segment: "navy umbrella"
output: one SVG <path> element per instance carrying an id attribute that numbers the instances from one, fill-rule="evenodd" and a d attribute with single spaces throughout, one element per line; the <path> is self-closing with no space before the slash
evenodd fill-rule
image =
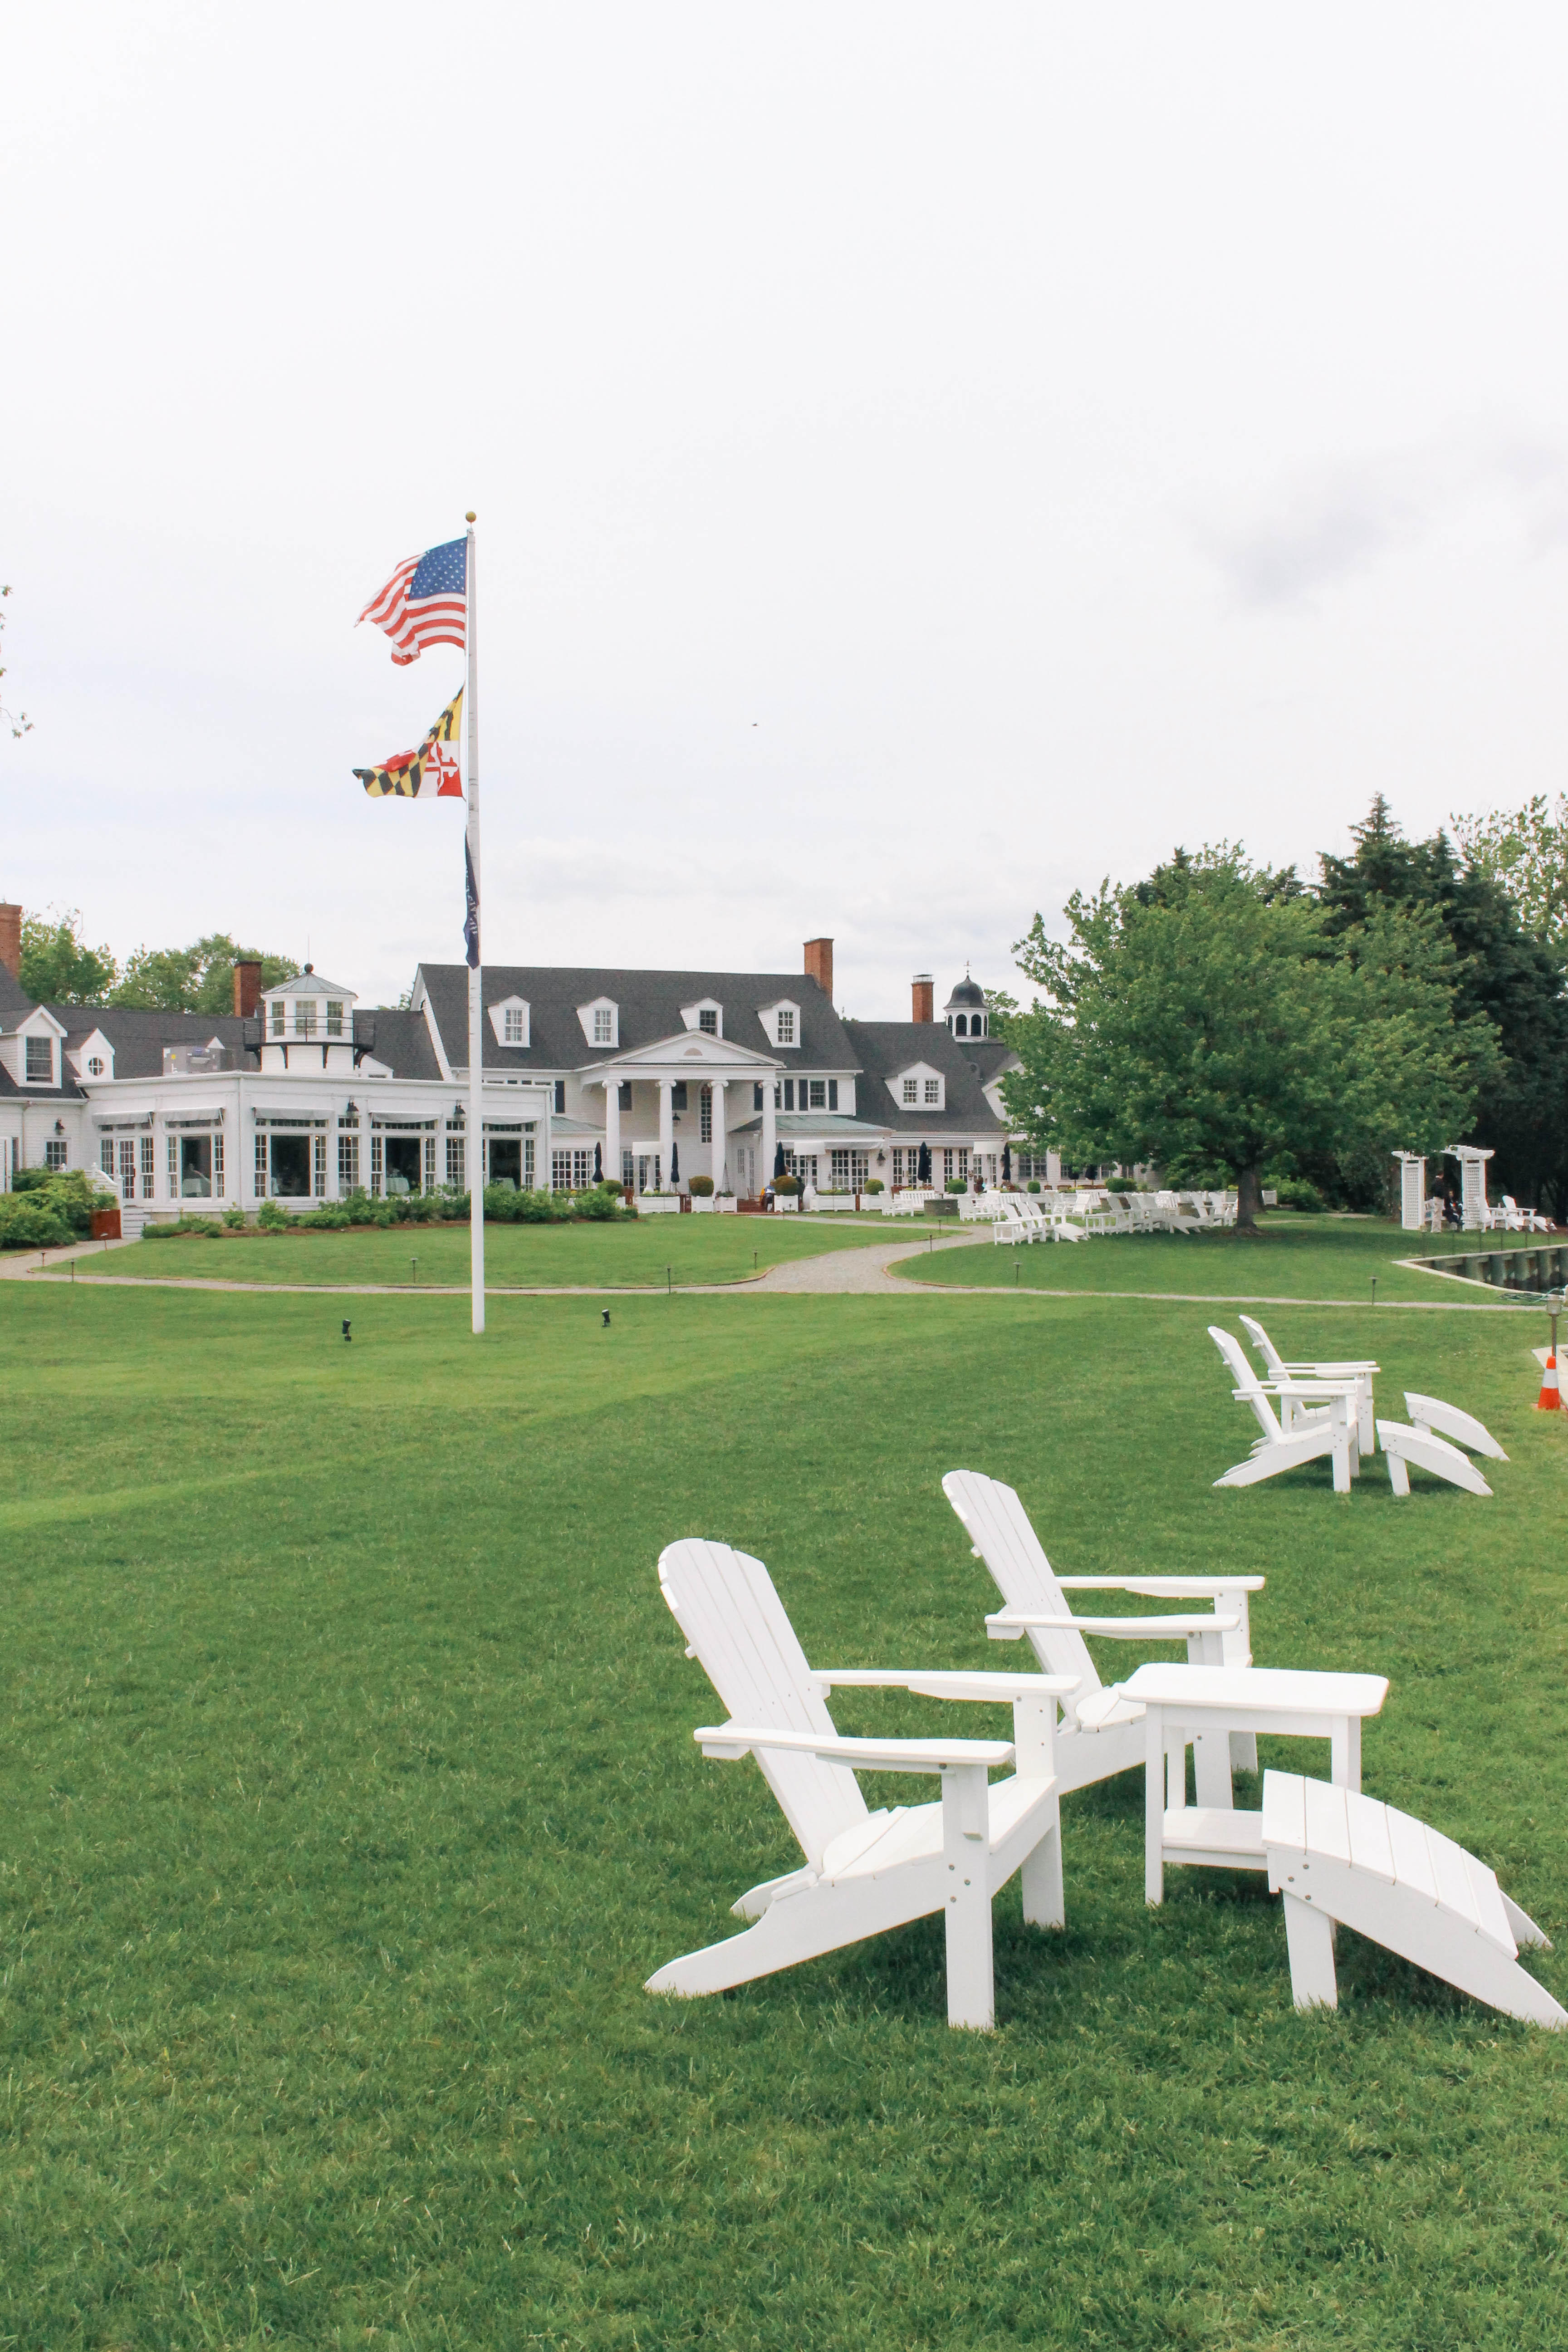
<path id="1" fill-rule="evenodd" d="M 781 1140 L 777 1145 L 773 1174 L 775 1181 L 786 1174 L 787 1171 L 784 1148 Z"/>
<path id="2" fill-rule="evenodd" d="M 595 1185 L 604 1181 L 602 1155 L 602 1147 L 596 1143 L 595 1148 L 594 1176 Z"/>
<path id="3" fill-rule="evenodd" d="M 1010 1143 L 1005 1142 L 1002 1159 L 1002 1175 L 1005 1182 L 1011 1181 L 1012 1172 Z"/>
<path id="4" fill-rule="evenodd" d="M 923 1142 L 920 1145 L 917 1167 L 917 1182 L 923 1187 L 930 1183 L 931 1176 L 931 1160 L 929 1146 Z"/>
<path id="5" fill-rule="evenodd" d="M 679 1147 L 678 1141 L 672 1141 L 669 1174 L 669 1185 L 672 1190 L 679 1186 Z"/>

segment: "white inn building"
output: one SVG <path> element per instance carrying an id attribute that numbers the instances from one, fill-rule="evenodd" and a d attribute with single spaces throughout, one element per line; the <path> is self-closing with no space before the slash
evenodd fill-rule
<path id="1" fill-rule="evenodd" d="M 930 1181 L 1000 1179 L 1011 1139 L 997 1081 L 1017 1058 L 991 1034 L 983 990 L 966 977 L 937 1019 L 930 976 L 915 978 L 910 1022 L 850 1022 L 833 1009 L 831 940 L 808 941 L 800 974 L 489 966 L 484 971 L 482 1180 L 564 1190 L 615 1177 L 638 1192 L 684 1191 L 693 1176 L 711 1177 L 715 1190 L 754 1198 L 780 1164 L 826 1192 L 916 1182 L 925 1152 Z M 313 971 L 262 992 L 256 964 L 236 966 L 233 1013 L 218 1016 L 32 1003 L 18 984 L 20 909 L 0 908 L 0 1190 L 19 1166 L 94 1167 L 112 1178 L 132 1223 L 202 1205 L 307 1209 L 362 1186 L 375 1194 L 467 1187 L 477 1161 L 468 1119 L 467 967 L 421 964 L 407 1009 L 362 1009 L 353 990 Z"/>

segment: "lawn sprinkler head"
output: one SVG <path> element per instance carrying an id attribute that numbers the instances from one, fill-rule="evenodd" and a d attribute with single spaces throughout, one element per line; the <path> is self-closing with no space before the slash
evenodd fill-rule
<path id="1" fill-rule="evenodd" d="M 345 1343 L 352 1343 L 351 1319 L 344 1318 L 342 1323 L 342 1335 Z"/>
<path id="2" fill-rule="evenodd" d="M 602 1328 L 608 1328 L 611 1324 L 611 1314 L 609 1308 L 604 1308 L 602 1312 Z"/>

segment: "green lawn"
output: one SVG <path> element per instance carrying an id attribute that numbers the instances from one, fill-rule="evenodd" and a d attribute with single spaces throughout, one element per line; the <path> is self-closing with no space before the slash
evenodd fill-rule
<path id="1" fill-rule="evenodd" d="M 1464 1244 L 1476 1247 L 1474 1236 L 1408 1234 L 1390 1221 L 1283 1214 L 1264 1217 L 1256 1237 L 1229 1232 L 1194 1235 L 1100 1236 L 1075 1244 L 992 1244 L 989 1227 L 984 1250 L 937 1261 L 928 1268 L 910 1261 L 910 1277 L 940 1284 L 1110 1293 L 1121 1291 L 1249 1298 L 1263 1296 L 1371 1301 L 1373 1276 L 1379 1300 L 1496 1301 L 1498 1293 L 1460 1286 L 1442 1276 L 1407 1271 L 1396 1262 L 1411 1256 L 1458 1255 Z"/>
<path id="2" fill-rule="evenodd" d="M 1379 1463 L 1339 1500 L 1323 1465 L 1239 1495 L 1209 1486 L 1248 1440 L 1194 1304 L 1005 1297 L 627 1297 L 605 1330 L 593 1301 L 498 1299 L 476 1344 L 460 1298 L 366 1297 L 343 1346 L 337 1302 L 291 1296 L 4 1285 L 0 1300 L 6 1447 L 1 1987 L 0 2343 L 92 2347 L 335 2346 L 897 2352 L 914 2347 L 1512 2352 L 1568 2342 L 1563 2259 L 1568 2043 L 1499 2019 L 1346 1933 L 1337 2019 L 1292 2013 L 1280 1915 L 1258 1879 L 1177 1871 L 1162 1911 L 1142 1904 L 1142 1782 L 1131 1775 L 1067 1802 L 1068 1931 L 1025 1930 L 1016 1885 L 997 1902 L 998 2032 L 946 2031 L 940 1922 L 927 1922 L 716 2000 L 668 2004 L 639 1989 L 662 1960 L 733 1928 L 727 1904 L 793 1852 L 752 1764 L 705 1763 L 689 1739 L 716 1702 L 658 1595 L 657 1550 L 688 1531 L 729 1537 L 768 1560 L 810 1655 L 823 1663 L 1016 1663 L 982 1637 L 992 1593 L 936 1484 L 962 1462 L 1016 1482 L 1062 1570 L 1266 1570 L 1254 1622 L 1259 1662 L 1383 1670 L 1394 1687 L 1365 1740 L 1365 1784 L 1473 1846 L 1560 1943 L 1568 1927 L 1564 1574 L 1555 1540 L 1568 1486 L 1568 1423 L 1536 1415 L 1528 1333 L 1500 1315 L 1390 1317 L 1375 1332 L 1387 1406 L 1409 1382 L 1479 1411 L 1510 1450 L 1490 1504 L 1426 1485 L 1395 1505 Z M 1005 1714 L 843 1695 L 843 1727 L 1006 1731 Z M 1268 1319 L 1288 1352 L 1350 1345 L 1350 1318 L 1285 1308 Z M 1568 1951 L 1528 1963 L 1568 1998 Z M 1364 1262 L 1350 1236 L 1340 1295 Z"/>
<path id="3" fill-rule="evenodd" d="M 664 1286 L 668 1267 L 675 1284 L 740 1282 L 774 1264 L 884 1238 L 868 1223 L 838 1227 L 803 1216 L 658 1216 L 618 1223 L 486 1225 L 486 1287 L 547 1286 Z M 265 1234 L 254 1231 L 220 1239 L 182 1235 L 156 1242 L 144 1241 L 78 1261 L 80 1275 L 237 1281 L 260 1285 L 467 1285 L 469 1267 L 469 1234 L 465 1225 Z"/>

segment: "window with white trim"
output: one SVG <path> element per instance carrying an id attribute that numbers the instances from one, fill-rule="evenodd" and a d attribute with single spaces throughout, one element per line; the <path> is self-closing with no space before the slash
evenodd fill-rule
<path id="1" fill-rule="evenodd" d="M 466 1137 L 460 1134 L 448 1134 L 446 1139 L 445 1164 L 446 1168 L 446 1184 L 449 1189 L 459 1192 L 466 1190 Z"/>
<path id="2" fill-rule="evenodd" d="M 268 1193 L 268 1159 L 267 1132 L 259 1128 L 255 1136 L 255 1163 L 254 1167 L 255 1191 L 258 1197 L 265 1198 Z"/>
<path id="3" fill-rule="evenodd" d="M 26 1083 L 52 1085 L 54 1076 L 53 1040 L 47 1035 L 28 1035 L 25 1041 L 25 1072 Z"/>
<path id="4" fill-rule="evenodd" d="M 940 1079 L 929 1077 L 924 1080 L 924 1103 L 926 1107 L 939 1107 L 941 1103 L 942 1090 Z"/>
<path id="5" fill-rule="evenodd" d="M 523 1043 L 523 1016 L 521 1006 L 511 1005 L 505 1008 L 503 1017 L 503 1043 L 509 1045 L 521 1046 Z"/>
<path id="6" fill-rule="evenodd" d="M 919 1087 L 917 1079 L 906 1076 L 901 1082 L 902 1101 L 905 1106 L 915 1107 L 918 1102 Z"/>
<path id="7" fill-rule="evenodd" d="M 329 1036 L 341 1037 L 344 1034 L 344 1001 L 328 1000 L 326 1006 L 326 1029 Z"/>
<path id="8" fill-rule="evenodd" d="M 552 1149 L 552 1189 L 556 1192 L 586 1191 L 592 1182 L 591 1153 L 584 1148 L 572 1147 L 564 1149 Z"/>
<path id="9" fill-rule="evenodd" d="M 718 1011 L 714 1008 L 701 1008 L 699 1012 L 698 1022 L 699 1031 L 714 1036 L 718 1034 Z"/>
<path id="10" fill-rule="evenodd" d="M 139 1156 L 142 1195 L 145 1200 L 153 1197 L 155 1160 L 153 1139 L 150 1134 L 139 1138 L 140 1147 Z"/>
<path id="11" fill-rule="evenodd" d="M 45 1151 L 45 1166 L 51 1171 L 65 1170 L 68 1164 L 68 1142 L 63 1139 L 50 1139 L 46 1141 Z"/>
<path id="12" fill-rule="evenodd" d="M 710 1144 L 712 1138 L 712 1089 L 705 1086 L 700 1091 L 700 1141 Z"/>
<path id="13" fill-rule="evenodd" d="M 100 1168 L 103 1173 L 112 1179 L 115 1169 L 115 1157 L 114 1145 L 111 1139 L 104 1138 L 100 1142 Z"/>
<path id="14" fill-rule="evenodd" d="M 97 1055 L 89 1057 L 86 1067 L 89 1076 L 99 1077 L 104 1076 L 106 1065 L 102 1056 Z"/>
<path id="15" fill-rule="evenodd" d="M 324 1131 L 316 1133 L 313 1139 L 312 1167 L 312 1192 L 314 1197 L 321 1199 L 326 1196 L 327 1172 L 327 1139 Z"/>
<path id="16" fill-rule="evenodd" d="M 286 1021 L 286 1005 L 283 1000 L 272 1000 L 269 1008 L 269 1031 L 274 1037 L 280 1037 L 284 1034 Z"/>
<path id="17" fill-rule="evenodd" d="M 595 1045 L 608 1045 L 614 1043 L 614 1014 L 610 1008 L 595 1007 L 593 1017 L 593 1041 Z"/>
<path id="18" fill-rule="evenodd" d="M 781 1008 L 776 1013 L 776 1043 L 782 1046 L 790 1046 L 795 1044 L 795 1017 L 794 1010 L 789 1008 Z"/>
<path id="19" fill-rule="evenodd" d="M 340 1132 L 338 1138 L 338 1176 L 340 1196 L 353 1192 L 359 1186 L 360 1139 L 358 1133 L 352 1130 Z"/>

